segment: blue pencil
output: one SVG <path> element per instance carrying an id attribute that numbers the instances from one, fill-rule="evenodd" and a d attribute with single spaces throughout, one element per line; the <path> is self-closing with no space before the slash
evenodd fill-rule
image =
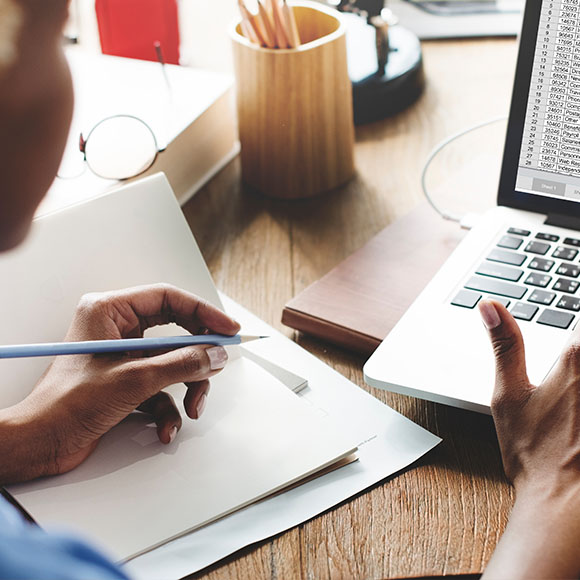
<path id="1" fill-rule="evenodd" d="M 166 350 L 201 344 L 206 345 L 217 345 L 222 346 L 235 345 L 267 337 L 263 336 L 232 335 L 194 335 L 108 340 L 102 340 L 75 342 L 47 343 L 0 346 L 0 358 L 21 358 L 63 355 L 109 353 L 148 350 Z"/>

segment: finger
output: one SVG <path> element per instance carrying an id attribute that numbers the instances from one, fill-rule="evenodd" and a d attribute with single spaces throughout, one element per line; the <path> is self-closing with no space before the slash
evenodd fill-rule
<path id="1" fill-rule="evenodd" d="M 135 372 L 140 381 L 139 387 L 143 386 L 147 397 L 152 395 L 166 386 L 177 383 L 193 383 L 205 380 L 213 376 L 223 369 L 227 362 L 228 356 L 226 350 L 220 346 L 203 346 L 188 347 L 167 352 L 151 358 L 133 360 L 127 367 L 128 373 Z"/>
<path id="2" fill-rule="evenodd" d="M 197 334 L 201 327 L 206 327 L 217 333 L 232 335 L 239 332 L 240 326 L 237 322 L 220 310 L 206 301 L 188 292 L 169 285 L 155 285 L 128 289 L 125 296 L 136 314 L 143 321 L 142 330 L 149 327 L 174 322 L 186 329 L 193 334 Z"/>
<path id="3" fill-rule="evenodd" d="M 526 369 L 525 354 L 523 339 L 518 325 L 512 316 L 503 305 L 491 300 L 484 300 L 479 303 L 479 310 L 490 337 L 495 358 L 496 378 L 493 398 L 495 403 L 491 406 L 497 406 L 510 402 L 520 402 L 529 395 L 530 387 Z"/>
<path id="4" fill-rule="evenodd" d="M 182 419 L 173 399 L 167 392 L 160 392 L 148 399 L 138 407 L 139 410 L 148 413 L 152 415 L 157 426 L 157 432 L 159 440 L 165 444 L 169 444 L 174 440 L 176 435 L 182 424 Z"/>
<path id="5" fill-rule="evenodd" d="M 210 387 L 210 383 L 208 379 L 201 381 L 188 383 L 186 384 L 187 390 L 184 400 L 184 407 L 188 416 L 193 419 L 199 419 L 205 408 Z"/>
<path id="6" fill-rule="evenodd" d="M 193 334 L 197 333 L 200 327 L 207 327 L 216 333 L 232 335 L 240 331 L 240 325 L 233 319 L 217 308 L 195 295 L 170 285 L 164 284 L 133 287 L 117 292 L 89 296 L 95 301 L 105 304 L 107 312 L 113 317 L 123 336 L 136 332 L 137 327 L 139 333 L 150 327 L 174 322 L 186 329 Z"/>

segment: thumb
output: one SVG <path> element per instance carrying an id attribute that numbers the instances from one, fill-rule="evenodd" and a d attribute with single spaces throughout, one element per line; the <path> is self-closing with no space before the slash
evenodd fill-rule
<path id="1" fill-rule="evenodd" d="M 520 329 L 514 318 L 503 305 L 491 300 L 482 300 L 478 307 L 484 324 L 488 331 L 492 344 L 495 360 L 496 376 L 492 407 L 496 407 L 500 404 L 510 402 L 519 402 L 526 398 L 529 393 L 529 382 L 526 370 L 524 343 Z"/>

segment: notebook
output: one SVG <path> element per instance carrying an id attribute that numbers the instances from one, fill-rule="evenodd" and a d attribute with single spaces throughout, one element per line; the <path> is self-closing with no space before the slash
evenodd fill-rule
<path id="1" fill-rule="evenodd" d="M 494 378 L 494 362 L 488 337 L 476 308 L 479 300 L 490 295 L 504 302 L 519 321 L 526 347 L 529 378 L 536 384 L 542 381 L 557 359 L 562 348 L 580 318 L 580 122 L 580 51 L 577 40 L 580 30 L 580 17 L 575 6 L 562 2 L 528 0 L 525 10 L 496 207 L 481 218 L 364 366 L 365 381 L 374 386 L 489 414 Z"/>
<path id="2" fill-rule="evenodd" d="M 186 419 L 173 445 L 165 446 L 159 442 L 150 417 L 135 412 L 103 438 L 93 456 L 70 473 L 9 487 L 10 492 L 41 526 L 66 525 L 92 538 L 118 561 L 126 561 L 317 473 L 354 453 L 357 435 L 347 433 L 328 416 L 324 417 L 253 360 L 242 355 L 239 347 L 230 347 L 230 360 L 225 370 L 214 378 L 205 413 L 197 422 Z M 89 201 L 36 220 L 28 240 L 15 251 L 0 257 L 2 288 L 0 343 L 45 342 L 61 340 L 81 294 L 163 281 L 194 292 L 220 308 L 222 303 L 165 175 L 159 174 Z M 3 388 L 0 394 L 0 405 L 4 408 L 24 398 L 50 361 L 44 358 L 2 361 Z M 186 387 L 177 384 L 169 389 L 179 403 Z M 177 334 L 178 327 L 157 329 L 166 334 Z"/>
<path id="3" fill-rule="evenodd" d="M 282 316 L 282 323 L 297 330 L 310 334 L 342 347 L 369 355 L 375 350 L 461 240 L 465 232 L 451 222 L 443 220 L 426 203 L 422 205 L 387 227 L 319 280 L 310 285 L 286 304 Z"/>

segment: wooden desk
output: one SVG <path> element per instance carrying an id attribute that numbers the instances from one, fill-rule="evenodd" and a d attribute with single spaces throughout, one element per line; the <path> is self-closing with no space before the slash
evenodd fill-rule
<path id="1" fill-rule="evenodd" d="M 419 182 L 420 170 L 430 149 L 448 134 L 508 111 L 517 42 L 510 39 L 432 42 L 423 44 L 428 87 L 419 102 L 399 116 L 357 129 L 356 158 L 358 173 L 352 182 L 334 193 L 307 201 L 289 202 L 265 199 L 244 190 L 240 183 L 239 159 L 233 162 L 188 203 L 184 210 L 218 287 L 376 397 L 444 439 L 441 445 L 411 469 L 388 480 L 319 517 L 273 539 L 241 552 L 199 575 L 205 578 L 385 578 L 480 573 L 490 556 L 506 522 L 512 501 L 512 492 L 504 477 L 491 418 L 366 387 L 362 374 L 363 358 L 285 328 L 279 323 L 283 306 L 290 298 L 331 269 L 389 223 L 408 212 L 422 200 Z"/>

